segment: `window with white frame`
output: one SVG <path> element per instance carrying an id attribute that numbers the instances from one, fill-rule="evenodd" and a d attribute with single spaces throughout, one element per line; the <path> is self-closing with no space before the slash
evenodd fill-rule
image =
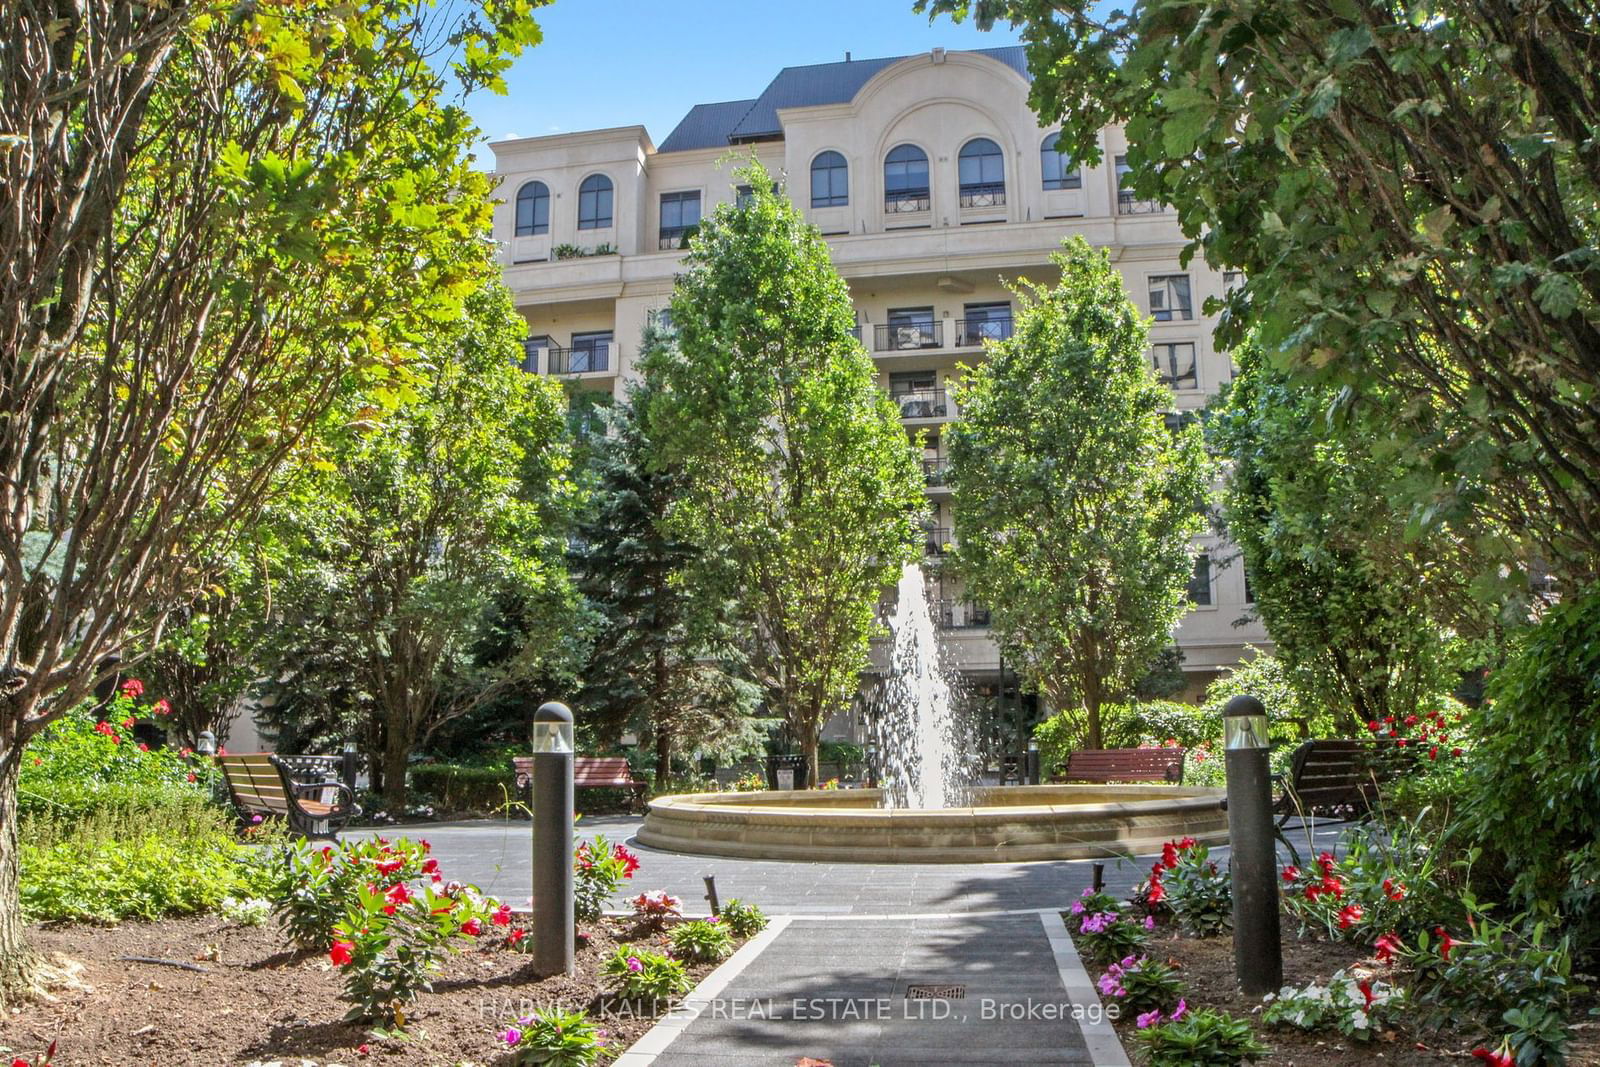
<path id="1" fill-rule="evenodd" d="M 1188 274 L 1165 274 L 1149 276 L 1149 308 L 1156 322 L 1184 321 L 1193 319 L 1193 310 L 1190 280 Z"/>

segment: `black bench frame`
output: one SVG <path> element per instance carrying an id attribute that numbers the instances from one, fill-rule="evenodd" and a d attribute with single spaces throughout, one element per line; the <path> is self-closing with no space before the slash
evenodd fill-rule
<path id="1" fill-rule="evenodd" d="M 334 839 L 350 820 L 362 812 L 352 791 L 330 773 L 337 757 L 303 757 L 261 753 L 217 757 L 231 800 L 241 813 L 285 818 L 292 831 L 310 839 Z M 332 804 L 310 798 L 335 790 L 336 799 Z M 301 780 L 309 773 L 329 774 L 326 780 L 312 781 Z M 275 772 L 276 782 L 264 773 L 268 766 Z M 328 761 L 326 772 L 318 765 L 324 759 Z M 281 811 L 272 801 L 282 803 Z"/>
<path id="2" fill-rule="evenodd" d="M 1379 787 L 1394 776 L 1394 768 L 1383 759 L 1377 746 L 1368 741 L 1356 739 L 1314 739 L 1303 742 L 1293 753 L 1288 774 L 1273 776 L 1280 792 L 1272 810 L 1280 817 L 1275 827 L 1276 836 L 1288 849 L 1295 865 L 1302 862 L 1298 851 L 1283 830 L 1295 818 L 1313 817 L 1337 823 L 1358 821 L 1370 814 L 1378 800 Z"/>

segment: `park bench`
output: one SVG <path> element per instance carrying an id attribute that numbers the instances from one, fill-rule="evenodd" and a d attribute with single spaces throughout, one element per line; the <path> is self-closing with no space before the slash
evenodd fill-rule
<path id="1" fill-rule="evenodd" d="M 1281 790 L 1274 804 L 1274 813 L 1280 816 L 1277 826 L 1277 836 L 1289 849 L 1295 864 L 1301 862 L 1298 852 L 1283 833 L 1284 827 L 1295 817 L 1314 817 L 1335 822 L 1347 822 L 1361 819 L 1372 811 L 1381 785 L 1393 778 L 1397 769 L 1393 761 L 1381 759 L 1376 746 L 1367 741 L 1351 739 L 1314 739 L 1302 743 L 1293 753 L 1287 775 L 1274 776 Z"/>
<path id="2" fill-rule="evenodd" d="M 649 782 L 633 773 L 625 757 L 595 757 L 575 756 L 573 760 L 574 789 L 599 788 L 618 788 L 629 792 L 631 806 L 636 810 L 643 812 Z M 517 756 L 512 759 L 518 790 L 530 788 L 533 776 L 534 756 Z"/>
<path id="3" fill-rule="evenodd" d="M 271 753 L 218 755 L 217 761 L 223 772 L 231 799 L 241 814 L 284 818 L 294 832 L 308 838 L 334 838 L 350 819 L 361 812 L 350 789 L 333 777 L 334 757 L 311 757 L 281 756 Z M 326 770 L 318 761 L 326 759 Z"/>
<path id="4" fill-rule="evenodd" d="M 1094 782 L 1099 783 L 1148 781 L 1181 784 L 1186 753 L 1184 748 L 1151 748 L 1080 750 L 1071 753 L 1065 764 L 1058 766 L 1051 782 Z"/>

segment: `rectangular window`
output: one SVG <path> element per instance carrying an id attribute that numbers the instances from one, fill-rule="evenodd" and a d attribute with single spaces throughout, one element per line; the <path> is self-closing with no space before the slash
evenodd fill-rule
<path id="1" fill-rule="evenodd" d="M 957 322 L 957 346 L 979 346 L 985 341 L 1000 341 L 1010 337 L 1012 332 L 1012 311 L 1009 302 L 967 303 L 963 309 L 963 318 Z"/>
<path id="2" fill-rule="evenodd" d="M 1041 159 L 1043 186 L 1044 190 L 1073 190 L 1081 188 L 1081 170 L 1069 156 L 1057 151 L 1057 137 L 1053 135 L 1044 142 L 1041 149 Z"/>
<path id="3" fill-rule="evenodd" d="M 573 334 L 567 372 L 573 374 L 606 371 L 610 369 L 610 357 L 613 344 L 613 332 L 608 330 Z"/>
<path id="4" fill-rule="evenodd" d="M 1153 363 L 1156 374 L 1161 383 L 1175 389 L 1197 389 L 1196 346 L 1193 342 L 1175 342 L 1153 344 Z"/>
<path id="5" fill-rule="evenodd" d="M 1255 604 L 1255 595 L 1248 570 L 1243 571 L 1244 593 L 1244 599 L 1247 604 Z"/>
<path id="6" fill-rule="evenodd" d="M 891 374 L 889 380 L 889 393 L 899 408 L 902 419 L 939 418 L 947 414 L 944 390 L 938 387 L 937 371 L 914 371 Z"/>
<path id="7" fill-rule="evenodd" d="M 1132 171 L 1125 155 L 1118 154 L 1114 158 L 1114 167 L 1117 183 L 1118 213 L 1126 215 L 1158 213 L 1163 210 L 1163 206 L 1159 200 L 1146 200 L 1137 198 L 1133 190 L 1127 187 L 1127 175 Z"/>
<path id="8" fill-rule="evenodd" d="M 1149 306 L 1154 319 L 1159 322 L 1192 320 L 1193 314 L 1190 280 L 1187 274 L 1155 275 L 1149 278 Z"/>
<path id="9" fill-rule="evenodd" d="M 701 200 L 699 191 L 663 193 L 660 199 L 660 212 L 659 249 L 675 249 L 686 247 L 686 238 L 697 226 L 701 218 Z"/>
<path id="10" fill-rule="evenodd" d="M 672 313 L 670 308 L 659 308 L 650 312 L 650 321 L 655 328 L 665 332 L 673 331 Z"/>
<path id="11" fill-rule="evenodd" d="M 1245 280 L 1243 271 L 1230 270 L 1223 273 L 1223 283 L 1224 295 L 1229 295 L 1243 287 Z"/>
<path id="12" fill-rule="evenodd" d="M 878 327 L 876 348 L 880 351 L 937 348 L 942 346 L 942 324 L 935 320 L 933 307 L 892 309 L 888 313 L 888 324 Z"/>
<path id="13" fill-rule="evenodd" d="M 595 181 L 589 179 L 580 187 L 578 221 L 578 230 L 610 228 L 613 224 L 613 190 L 609 180 Z"/>
<path id="14" fill-rule="evenodd" d="M 529 373 L 538 374 L 538 351 L 552 348 L 552 343 L 547 334 L 527 337 L 523 343 L 524 358 L 521 365 L 523 370 Z"/>
<path id="15" fill-rule="evenodd" d="M 1199 606 L 1207 606 L 1212 604 L 1211 573 L 1211 562 L 1208 554 L 1201 553 L 1195 560 L 1192 575 L 1187 588 L 1187 596 L 1190 603 Z"/>

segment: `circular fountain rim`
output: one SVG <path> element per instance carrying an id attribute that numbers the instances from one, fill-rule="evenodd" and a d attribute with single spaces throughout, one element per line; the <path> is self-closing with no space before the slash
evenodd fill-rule
<path id="1" fill-rule="evenodd" d="M 854 806 L 860 802 L 877 800 L 877 790 L 773 791 L 752 794 L 702 793 L 652 799 L 637 839 L 641 845 L 679 852 L 749 858 L 859 862 L 1018 862 L 1036 860 L 1096 858 L 1158 851 L 1163 841 L 1188 834 L 1209 845 L 1226 841 L 1225 791 L 1198 786 L 989 786 L 979 791 L 990 798 L 1022 801 L 941 809 L 890 809 Z"/>

